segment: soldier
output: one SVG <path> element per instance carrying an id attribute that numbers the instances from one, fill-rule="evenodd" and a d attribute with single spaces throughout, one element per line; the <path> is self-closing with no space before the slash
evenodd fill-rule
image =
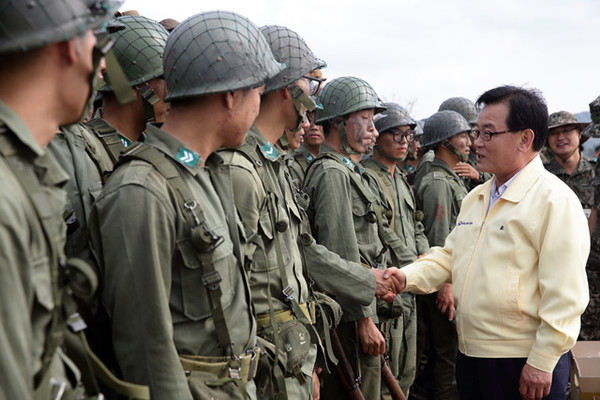
<path id="1" fill-rule="evenodd" d="M 553 155 L 552 159 L 544 164 L 545 168 L 566 183 L 577 195 L 581 203 L 587 218 L 589 219 L 593 207 L 594 197 L 594 189 L 590 185 L 590 181 L 596 176 L 591 159 L 581 153 L 581 145 L 590 137 L 581 135 L 588 123 L 579 123 L 574 114 L 566 111 L 561 111 L 550 114 L 549 118 L 548 145 Z"/>
<path id="2" fill-rule="evenodd" d="M 581 318 L 581 328 L 579 338 L 582 340 L 600 340 L 600 226 L 597 222 L 598 209 L 600 209 L 600 163 L 596 163 L 595 177 L 590 183 L 594 190 L 594 207 L 589 220 L 592 231 L 591 238 L 591 249 L 589 258 L 586 266 L 586 270 L 589 286 L 590 300 L 588 306 Z M 582 137 L 592 137 L 596 138 L 600 137 L 600 95 L 589 104 L 589 108 L 592 121 L 582 132 Z"/>
<path id="3" fill-rule="evenodd" d="M 375 117 L 375 126 L 379 133 L 373 155 L 361 163 L 368 169 L 373 172 L 381 184 L 386 198 L 393 211 L 390 225 L 402 242 L 404 251 L 403 262 L 407 264 L 414 261 L 429 250 L 429 245 L 421 224 L 422 213 L 417 211 L 415 198 L 404 173 L 396 164 L 406 159 L 413 137 L 416 123 L 405 109 L 394 103 L 385 103 L 387 110 Z M 416 368 L 417 313 L 415 295 L 403 293 L 402 298 L 403 313 L 391 329 L 389 346 L 390 362 L 392 371 L 404 393 L 408 395 L 409 390 L 414 380 Z"/>
<path id="4" fill-rule="evenodd" d="M 168 108 L 163 100 L 166 93 L 165 82 L 163 74 L 163 55 L 168 33 L 158 22 L 142 16 L 128 15 L 115 19 L 126 27 L 110 35 L 114 42 L 114 51 L 117 60 L 124 70 L 130 92 L 134 94 L 134 100 L 122 105 L 112 85 L 110 77 L 107 85 L 100 89 L 103 104 L 96 114 L 96 116 L 85 125 L 95 133 L 115 164 L 121 153 L 140 137 L 145 128 L 147 122 L 165 122 Z"/>
<path id="5" fill-rule="evenodd" d="M 307 112 L 307 120 L 309 124 L 305 129 L 301 146 L 294 150 L 290 151 L 289 155 L 291 160 L 288 164 L 293 179 L 297 181 L 300 187 L 302 187 L 304 178 L 309 164 L 315 159 L 319 152 L 320 146 L 324 140 L 323 128 L 315 123 L 315 119 L 316 111 Z M 316 94 L 320 93 L 321 85 L 325 80 L 322 76 L 321 70 L 314 70 L 309 76 L 313 84 L 317 86 Z"/>
<path id="6" fill-rule="evenodd" d="M 415 123 L 413 138 L 410 142 L 406 156 L 403 160 L 398 162 L 397 164 L 405 174 L 409 183 L 413 182 L 416 169 L 423 155 L 423 149 L 421 145 L 421 141 L 423 133 L 423 129 L 424 121 L 416 120 Z"/>
<path id="7" fill-rule="evenodd" d="M 363 263 L 371 268 L 385 268 L 387 261 L 386 249 L 379 238 L 375 212 L 377 201 L 358 163 L 360 155 L 366 153 L 377 135 L 372 116 L 385 108 L 375 92 L 367 82 L 355 77 L 343 77 L 335 79 L 325 86 L 318 98 L 324 109 L 317 112 L 317 123 L 324 125 L 325 141 L 321 146 L 321 153 L 310 165 L 305 182 L 305 189 L 311 199 L 309 214 L 313 232 L 317 241 L 345 259 Z M 380 388 L 380 355 L 385 353 L 385 341 L 376 324 L 378 320 L 374 302 L 367 307 L 340 300 L 344 313 L 339 331 L 350 354 L 359 355 L 357 362 L 357 374 L 362 376 L 361 389 L 367 399 L 379 398 Z M 337 398 L 342 390 L 340 382 L 332 377 L 326 377 L 323 398 Z"/>
<path id="8" fill-rule="evenodd" d="M 446 110 L 437 112 L 427 119 L 424 126 L 424 146 L 434 148 L 435 157 L 428 170 L 417 188 L 417 200 L 418 208 L 423 211 L 424 216 L 423 223 L 430 246 L 442 246 L 447 236 L 455 225 L 461 202 L 468 192 L 464 184 L 464 180 L 458 176 L 454 169 L 458 162 L 466 162 L 471 144 L 470 136 L 471 126 L 458 112 Z M 455 359 L 458 345 L 456 331 L 453 325 L 454 309 L 452 285 L 447 283 L 438 292 L 418 297 L 419 306 L 418 313 L 426 332 L 420 334 L 427 342 L 430 350 L 428 354 L 426 372 L 416 380 L 422 386 L 433 391 L 436 399 L 449 399 L 458 397 L 454 375 Z M 434 377 L 427 377 L 428 372 Z"/>
<path id="9" fill-rule="evenodd" d="M 479 172 L 476 167 L 476 158 L 474 142 L 474 138 L 471 138 L 471 146 L 469 156 L 466 163 L 462 162 L 457 163 L 455 167 L 455 171 L 459 176 L 464 178 L 465 185 L 468 191 L 472 190 L 476 186 L 483 183 L 493 176 L 488 173 Z M 440 106 L 438 111 L 449 110 L 455 111 L 462 115 L 472 128 L 476 127 L 476 123 L 479 112 L 472 101 L 463 97 L 453 97 L 444 101 Z"/>
<path id="10" fill-rule="evenodd" d="M 259 29 L 247 18 L 231 12 L 217 11 L 197 14 L 183 21 L 168 38 L 164 56 L 164 71 L 171 107 L 168 121 L 161 127 L 149 124 L 146 131 L 147 139 L 128 150 L 92 209 L 90 225 L 93 246 L 99 255 L 103 283 L 102 300 L 111 319 L 114 350 L 123 376 L 131 381 L 149 385 L 152 399 L 242 398 L 246 392 L 250 398 L 255 398 L 255 387 L 252 380 L 256 371 L 257 351 L 255 344 L 256 323 L 252 311 L 249 286 L 244 269 L 243 241 L 233 201 L 232 189 L 226 180 L 212 184 L 216 176 L 230 174 L 215 149 L 240 145 L 258 112 L 264 82 L 281 71 L 284 67 L 276 61 Z"/>
<path id="11" fill-rule="evenodd" d="M 258 117 L 248 133 L 245 143 L 234 151 L 220 151 L 226 164 L 231 164 L 235 203 L 241 216 L 246 232 L 256 247 L 253 252 L 249 272 L 254 308 L 257 315 L 258 335 L 279 349 L 288 348 L 288 362 L 283 372 L 276 363 L 271 370 L 257 378 L 260 398 L 286 397 L 290 399 L 310 399 L 313 389 L 313 376 L 318 340 L 313 329 L 313 303 L 310 299 L 310 289 L 305 272 L 310 273 L 320 288 L 330 293 L 345 297 L 346 301 L 361 304 L 369 304 L 374 297 L 372 273 L 357 264 L 349 264 L 320 246 L 316 246 L 312 238 L 302 227 L 305 204 L 291 183 L 290 175 L 283 161 L 282 149 L 276 144 L 284 130 L 298 130 L 304 121 L 306 112 L 316 106 L 308 96 L 317 90 L 306 76 L 313 70 L 326 64 L 315 57 L 302 38 L 288 28 L 279 26 L 266 26 L 261 28 L 277 59 L 287 65 L 286 70 L 267 82 Z M 304 346 L 300 346 L 292 340 L 294 336 L 304 338 Z M 348 285 L 356 289 L 348 292 Z"/>
<path id="12" fill-rule="evenodd" d="M 0 367 L 2 374 L 0 385 L 0 399 L 33 399 L 88 398 L 100 395 L 89 370 L 78 370 L 63 352 L 64 338 L 71 339 L 86 326 L 77 313 L 71 296 L 73 290 L 82 289 L 74 280 L 87 274 L 88 294 L 93 291 L 93 273 L 82 263 L 66 259 L 64 252 L 65 227 L 62 215 L 65 204 L 65 194 L 61 187 L 69 177 L 45 149 L 61 125 L 72 124 L 83 118 L 84 111 L 92 99 L 92 83 L 104 53 L 97 47 L 93 30 L 105 25 L 118 3 L 109 1 L 54 0 L 42 2 L 5 2 L 0 10 L 0 171 L 1 176 L 0 251 L 0 314 L 2 318 L 0 349 Z M 86 383 L 85 394 L 81 384 L 82 374 Z"/>

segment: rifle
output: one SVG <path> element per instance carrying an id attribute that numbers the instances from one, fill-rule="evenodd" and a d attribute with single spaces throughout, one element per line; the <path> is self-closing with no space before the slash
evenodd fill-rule
<path id="1" fill-rule="evenodd" d="M 365 400 L 365 399 L 360 389 L 358 380 L 356 377 L 345 348 L 341 341 L 337 331 L 335 328 L 330 328 L 330 335 L 333 351 L 335 355 L 338 359 L 338 363 L 335 368 L 338 376 L 342 382 L 344 387 L 347 391 L 348 397 L 352 400 Z"/>
<path id="2" fill-rule="evenodd" d="M 385 385 L 388 389 L 391 396 L 393 400 L 407 400 L 392 372 L 384 355 L 380 355 L 381 365 L 381 370 L 382 380 Z"/>

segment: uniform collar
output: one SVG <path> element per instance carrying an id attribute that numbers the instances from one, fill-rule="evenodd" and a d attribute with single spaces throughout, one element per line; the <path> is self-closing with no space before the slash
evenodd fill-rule
<path id="1" fill-rule="evenodd" d="M 6 126 L 18 139 L 21 142 L 34 153 L 38 156 L 45 154 L 43 150 L 35 140 L 33 134 L 22 119 L 13 110 L 0 100 L 0 119 Z"/>
<path id="2" fill-rule="evenodd" d="M 203 161 L 200 155 L 187 147 L 177 139 L 161 129 L 157 126 L 155 124 L 149 123 L 146 127 L 144 144 L 154 147 L 163 153 L 169 158 L 175 161 L 189 171 L 191 174 L 196 175 L 202 167 Z M 214 154 L 208 158 L 212 159 Z"/>
<path id="3" fill-rule="evenodd" d="M 257 144 L 259 150 L 267 160 L 274 162 L 282 158 L 285 153 L 283 151 L 277 144 L 274 145 L 269 142 L 254 124 L 250 129 L 247 135 L 250 138 L 255 140 Z"/>

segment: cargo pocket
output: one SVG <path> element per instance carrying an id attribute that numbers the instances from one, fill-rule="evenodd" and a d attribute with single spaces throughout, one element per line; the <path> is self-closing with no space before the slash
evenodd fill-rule
<path id="1" fill-rule="evenodd" d="M 231 243 L 225 242 L 210 253 L 200 254 L 194 247 L 188 237 L 177 242 L 176 246 L 181 256 L 184 266 L 180 268 L 181 288 L 184 315 L 195 322 L 211 316 L 210 300 L 208 294 L 208 290 L 204 282 L 206 278 L 213 278 L 204 276 L 206 273 L 202 263 L 213 263 L 215 271 L 220 278 L 219 286 L 221 291 L 221 296 L 220 300 L 223 308 L 226 309 L 231 303 L 234 295 L 230 273 L 230 264 L 236 267 L 235 258 L 232 253 Z"/>

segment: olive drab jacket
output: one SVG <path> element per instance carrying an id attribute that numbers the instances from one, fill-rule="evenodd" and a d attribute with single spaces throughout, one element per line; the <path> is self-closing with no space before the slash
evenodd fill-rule
<path id="1" fill-rule="evenodd" d="M 464 181 L 443 161 L 435 157 L 429 166 L 428 173 L 424 175 L 417 188 L 417 200 L 418 208 L 423 211 L 424 215 L 423 221 L 424 229 L 431 247 L 436 246 L 443 246 L 446 238 L 456 224 L 456 219 L 460 210 L 461 204 L 463 199 L 468 193 L 464 185 Z"/>
<path id="2" fill-rule="evenodd" d="M 0 371 L 0 398 L 13 399 L 34 399 L 34 390 L 53 378 L 58 385 L 65 384 L 67 391 L 78 384 L 69 378 L 79 374 L 61 350 L 66 330 L 65 315 L 61 305 L 65 289 L 62 282 L 61 267 L 65 262 L 64 248 L 65 228 L 62 216 L 66 202 L 65 193 L 60 187 L 68 180 L 68 176 L 51 156 L 39 146 L 25 124 L 10 108 L 0 101 L 0 208 L 0 313 L 2 320 L 0 331 Z M 44 391 L 50 399 L 51 388 L 46 387 Z"/>
<path id="3" fill-rule="evenodd" d="M 427 252 L 429 248 L 427 238 L 424 233 L 424 228 L 422 223 L 423 213 L 418 211 L 416 207 L 416 202 L 411 188 L 407 181 L 404 173 L 397 167 L 393 176 L 388 172 L 388 168 L 382 163 L 371 157 L 361 162 L 363 166 L 376 175 L 383 189 L 386 200 L 392 204 L 393 216 L 389 222 L 392 229 L 403 243 L 402 247 L 406 253 L 402 256 L 402 260 L 410 262 L 416 260 L 419 255 Z"/>
<path id="4" fill-rule="evenodd" d="M 100 193 L 108 175 L 113 169 L 114 164 L 97 137 L 81 123 L 62 127 L 60 131 L 48 145 L 47 149 L 55 158 L 64 170 L 69 174 L 70 178 L 63 188 L 67 193 L 67 205 L 63 214 L 67 227 L 67 240 L 65 250 L 67 256 L 80 258 L 90 263 L 94 262 L 89 245 L 89 232 L 87 223 L 93 203 Z"/>
<path id="5" fill-rule="evenodd" d="M 363 264 L 373 268 L 385 268 L 387 264 L 387 255 L 378 235 L 376 222 L 367 217 L 372 211 L 360 192 L 352 183 L 350 174 L 355 174 L 358 180 L 363 181 L 366 188 L 370 184 L 364 180 L 360 167 L 324 143 L 321 147 L 321 154 L 312 162 L 305 179 L 305 189 L 311 200 L 308 210 L 312 231 L 316 241 L 339 255 L 341 258 Z M 343 321 L 353 321 L 371 316 L 376 323 L 377 321 L 374 296 L 371 304 L 366 306 L 342 299 L 337 299 L 344 311 Z"/>
<path id="6" fill-rule="evenodd" d="M 152 163 L 134 158 L 117 167 L 93 208 L 90 223 L 92 243 L 100 258 L 101 278 L 103 284 L 102 299 L 111 319 L 115 353 L 125 379 L 149 385 L 153 399 L 192 399 L 178 355 L 227 356 L 229 350 L 220 346 L 219 339 L 223 332 L 215 328 L 209 291 L 210 275 L 204 272 L 209 264 L 222 279 L 218 283 L 225 324 L 237 355 L 255 347 L 256 324 L 252 312 L 249 287 L 243 265 L 243 242 L 242 231 L 234 208 L 231 186 L 213 184 L 213 176 L 230 173 L 218 154 L 211 155 L 203 167 L 201 158 L 172 136 L 152 125 L 147 126 L 147 138 L 140 148 L 152 148 L 188 189 L 192 197 L 184 205 L 168 180 Z M 189 218 L 197 221 L 199 226 L 214 241 L 209 248 L 202 250 L 195 246 L 190 234 Z"/>

